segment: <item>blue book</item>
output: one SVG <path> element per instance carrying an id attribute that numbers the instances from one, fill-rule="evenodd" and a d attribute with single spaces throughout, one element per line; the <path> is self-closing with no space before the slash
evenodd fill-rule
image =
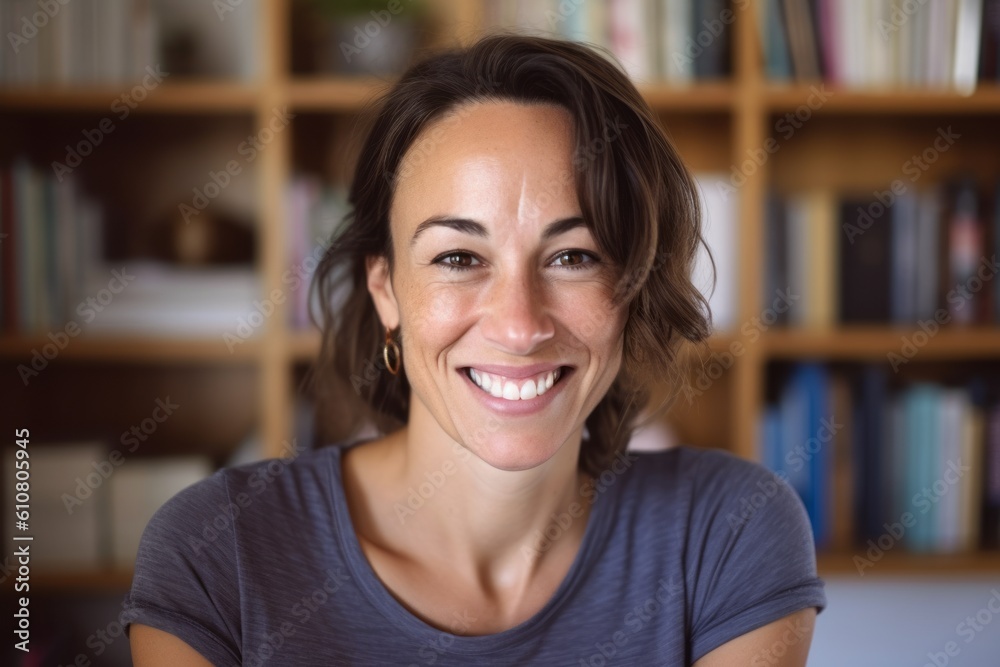
<path id="1" fill-rule="evenodd" d="M 796 449 L 797 445 L 803 442 L 803 436 L 806 430 L 806 414 L 805 397 L 801 387 L 800 366 L 795 366 L 781 393 L 779 410 L 781 415 L 780 436 L 780 467 L 787 474 L 786 481 L 798 494 L 809 511 L 809 467 Z"/>
<path id="2" fill-rule="evenodd" d="M 939 467 L 939 386 L 928 383 L 918 383 L 909 390 L 906 401 L 906 443 L 909 455 L 907 494 L 910 506 L 905 510 L 912 512 L 916 523 L 907 531 L 904 541 L 907 547 L 913 551 L 924 552 L 932 550 L 934 546 L 937 521 L 937 495 L 933 489 L 935 481 L 943 472 Z"/>
<path id="3" fill-rule="evenodd" d="M 787 35 L 780 6 L 781 0 L 764 0 L 760 8 L 760 26 L 763 37 L 762 42 L 764 49 L 766 76 L 771 81 L 789 81 L 792 77 L 791 61 L 788 48 Z"/>
<path id="4" fill-rule="evenodd" d="M 822 427 L 831 415 L 829 380 L 825 367 L 818 363 L 807 363 L 801 367 L 801 380 L 806 402 L 806 431 L 801 442 L 804 449 L 809 469 L 809 491 L 807 508 L 811 517 L 817 549 L 825 548 L 829 541 L 829 528 L 828 511 L 832 457 L 834 442 L 832 437 L 824 438 L 830 430 Z"/>
<path id="5" fill-rule="evenodd" d="M 765 407 L 760 424 L 761 461 L 764 466 L 783 478 L 785 474 L 782 462 L 781 426 L 781 416 L 778 407 L 770 405 Z"/>
<path id="6" fill-rule="evenodd" d="M 799 495 L 808 513 L 817 548 L 821 548 L 827 544 L 829 537 L 829 522 L 825 516 L 828 509 L 833 441 L 823 442 L 820 431 L 824 419 L 830 416 L 828 377 L 822 364 L 810 362 L 795 366 L 782 394 L 781 403 L 781 433 L 783 457 L 781 462 L 787 472 L 789 482 Z"/>

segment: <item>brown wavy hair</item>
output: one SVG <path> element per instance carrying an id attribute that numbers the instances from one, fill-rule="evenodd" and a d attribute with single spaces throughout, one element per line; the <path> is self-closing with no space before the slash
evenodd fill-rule
<path id="1" fill-rule="evenodd" d="M 386 335 L 367 288 L 366 257 L 384 256 L 393 270 L 389 212 L 402 160 L 422 130 L 468 103 L 501 101 L 528 104 L 556 104 L 570 111 L 574 122 L 573 180 L 584 220 L 607 259 L 618 269 L 614 302 L 627 305 L 622 367 L 607 394 L 586 419 L 588 437 L 582 443 L 578 468 L 596 478 L 627 445 L 638 413 L 647 405 L 653 385 L 668 386 L 672 403 L 686 375 L 677 368 L 681 340 L 702 343 L 711 333 L 711 315 L 707 301 L 690 280 L 692 265 L 702 239 L 698 197 L 692 177 L 649 106 L 614 58 L 592 46 L 542 37 L 495 32 L 469 46 L 438 52 L 415 64 L 372 105 L 370 120 L 349 192 L 349 211 L 318 265 L 310 290 L 318 292 L 321 314 L 322 346 L 310 378 L 324 436 L 333 441 L 350 438 L 368 421 L 385 434 L 404 426 L 408 417 L 410 387 L 403 369 L 396 376 L 386 371 L 382 351 Z M 406 332 L 394 331 L 406 356 Z"/>

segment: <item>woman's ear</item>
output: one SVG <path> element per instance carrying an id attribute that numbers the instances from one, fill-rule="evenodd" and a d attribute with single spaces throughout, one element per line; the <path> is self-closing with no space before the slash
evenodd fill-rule
<path id="1" fill-rule="evenodd" d="M 366 261 L 367 283 L 368 289 L 371 295 L 383 326 L 393 330 L 397 328 L 400 320 L 398 306 L 392 285 L 387 259 L 383 256 L 367 256 Z"/>

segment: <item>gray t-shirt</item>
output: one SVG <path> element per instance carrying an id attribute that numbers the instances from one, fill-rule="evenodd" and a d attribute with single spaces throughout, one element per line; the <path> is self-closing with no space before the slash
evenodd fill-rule
<path id="1" fill-rule="evenodd" d="M 811 529 L 802 502 L 792 489 L 764 467 L 722 451 L 685 447 L 659 452 L 628 452 L 584 492 L 595 499 L 580 550 L 556 593 L 537 614 L 514 628 L 491 635 L 467 636 L 468 612 L 457 605 L 448 631 L 436 629 L 408 611 L 381 582 L 365 558 L 352 526 L 342 484 L 341 451 L 358 443 L 343 443 L 304 452 L 294 459 L 273 459 L 224 469 L 178 493 L 155 513 L 142 536 L 131 590 L 125 600 L 124 621 L 149 625 L 176 635 L 217 665 L 534 665 L 578 667 L 609 665 L 688 665 L 729 640 L 801 609 L 826 606 L 823 581 L 817 577 Z M 533 548 L 546 549 L 545 535 Z"/>

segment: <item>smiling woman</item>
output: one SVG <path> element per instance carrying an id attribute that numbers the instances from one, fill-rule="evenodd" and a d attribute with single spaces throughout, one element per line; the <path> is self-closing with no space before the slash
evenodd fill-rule
<path id="1" fill-rule="evenodd" d="M 352 213 L 316 271 L 325 333 L 315 376 L 322 413 L 336 414 L 344 439 L 300 456 L 263 478 L 273 461 L 226 469 L 177 495 L 155 515 L 144 536 L 126 609 L 136 664 L 226 664 L 365 664 L 658 665 L 805 664 L 815 615 L 826 603 L 805 511 L 795 492 L 762 467 L 721 452 L 682 447 L 660 453 L 630 453 L 626 447 L 654 383 L 681 388 L 675 353 L 683 340 L 702 342 L 711 331 L 707 303 L 689 279 L 701 237 L 697 195 L 689 173 L 644 100 L 617 65 L 587 46 L 535 37 L 493 35 L 464 49 L 438 54 L 411 68 L 381 101 L 361 153 L 351 192 Z M 375 426 L 377 437 L 360 438 L 364 427 Z M 382 371 L 357 381 L 375 363 Z"/>

